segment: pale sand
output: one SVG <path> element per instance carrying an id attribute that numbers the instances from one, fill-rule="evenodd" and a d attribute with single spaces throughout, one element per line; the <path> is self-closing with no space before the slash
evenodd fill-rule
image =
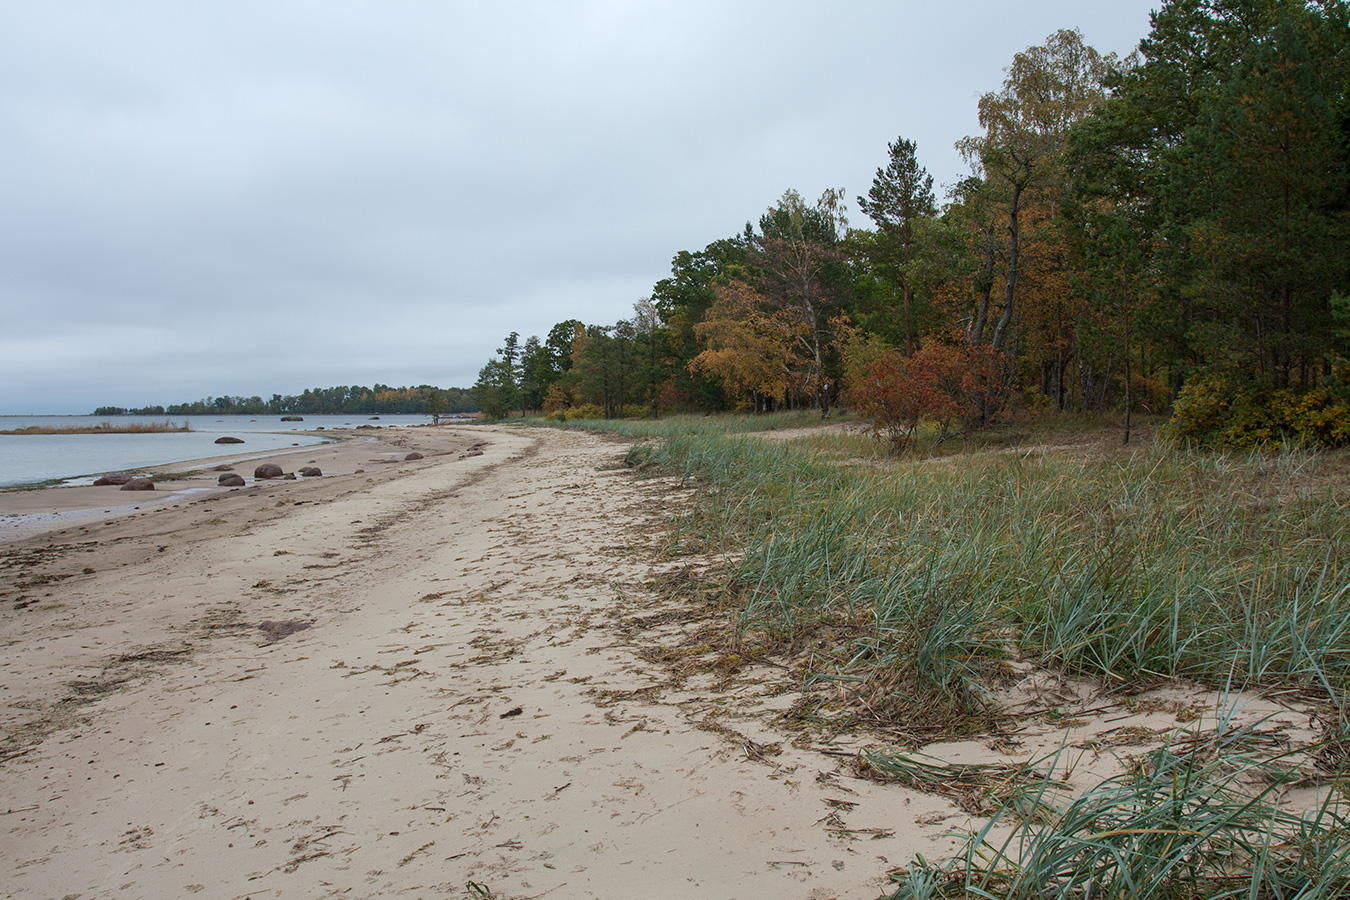
<path id="1" fill-rule="evenodd" d="M 315 460 L 332 478 L 267 484 L 170 503 L 80 525 L 0 546 L 0 730 L 0 891 L 13 898 L 306 897 L 684 898 L 873 898 L 885 891 L 886 872 L 919 854 L 940 859 L 958 844 L 953 832 L 979 824 L 950 799 L 858 778 L 850 754 L 866 736 L 812 742 L 777 730 L 773 719 L 797 697 L 779 669 L 750 670 L 725 685 L 700 676 L 680 682 L 638 652 L 641 644 L 675 639 L 681 610 L 655 597 L 645 585 L 691 560 L 661 561 L 664 512 L 687 494 L 666 479 L 638 480 L 620 467 L 624 446 L 587 433 L 513 428 L 441 428 L 379 433 L 402 444 L 305 448 L 288 457 L 287 470 Z M 1090 691 L 1030 672 L 1018 689 L 1027 703 L 1091 710 L 1095 718 L 1071 739 L 1176 726 L 1175 706 L 1103 718 L 1104 701 Z M 1005 741 L 1023 759 L 1070 740 L 1065 730 L 1040 722 Z M 1106 756 L 1088 740 L 1072 757 L 1072 779 L 1082 782 Z M 1001 759 L 986 742 L 940 747 L 952 759 Z M 409 449 L 427 454 L 421 462 L 378 464 Z M 637 627 L 667 613 L 675 625 Z"/>
<path id="2" fill-rule="evenodd" d="M 851 778 L 846 760 L 795 750 L 759 762 L 734 733 L 767 741 L 767 717 L 754 690 L 723 697 L 644 690 L 667 680 L 632 651 L 610 623 L 645 603 L 666 483 L 637 481 L 619 468 L 623 447 L 585 433 L 440 427 L 404 433 L 428 459 L 307 482 L 268 483 L 57 534 L 13 544 L 4 555 L 0 680 L 7 759 L 0 770 L 0 868 L 9 897 L 461 897 L 470 881 L 501 897 L 873 897 L 881 891 L 886 869 L 919 851 L 938 856 L 954 843 L 939 827 L 916 827 L 877 842 L 842 832 L 831 799 L 859 804 L 841 817 L 848 829 L 889 828 L 950 807 L 947 801 Z M 724 708 L 722 732 L 699 727 L 710 702 Z M 311 624 L 272 641 L 262 622 Z M 467 458 L 459 451 L 486 438 L 486 454 Z M 35 602 L 16 610 L 15 591 Z M 324 452 L 305 447 L 300 464 Z"/>

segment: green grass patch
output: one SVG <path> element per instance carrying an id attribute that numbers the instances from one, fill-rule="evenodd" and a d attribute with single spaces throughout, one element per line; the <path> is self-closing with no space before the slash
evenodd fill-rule
<path id="1" fill-rule="evenodd" d="M 1343 801 L 1334 792 L 1308 814 L 1287 809 L 1279 802 L 1295 776 L 1289 760 L 1260 752 L 1252 730 L 1222 728 L 1210 739 L 1163 746 L 1139 759 L 1129 770 L 1064 803 L 1052 777 L 1021 787 L 952 860 L 931 863 L 920 856 L 911 866 L 891 873 L 897 887 L 890 900 L 1091 898 L 1130 900 L 1137 898 L 1334 898 L 1350 894 L 1350 844 L 1344 839 L 1350 824 Z M 1001 839 L 994 827 L 1012 819 L 1014 827 Z"/>
<path id="2" fill-rule="evenodd" d="M 1325 701 L 1326 744 L 1301 752 L 1344 774 L 1350 753 L 1350 456 L 1343 451 L 1197 452 L 1154 444 L 1122 449 L 1118 432 L 1064 427 L 995 436 L 893 458 L 850 431 L 821 430 L 783 441 L 741 422 L 646 424 L 628 455 L 628 465 L 679 476 L 697 487 L 692 505 L 671 525 L 671 550 L 723 555 L 722 583 L 705 602 L 733 611 L 742 645 L 787 656 L 806 684 L 798 716 L 833 727 L 869 722 L 915 742 L 981 730 L 1000 716 L 994 693 L 1014 657 L 1130 690 L 1182 678 L 1222 688 L 1293 687 Z M 874 774 L 950 794 L 966 809 L 993 817 L 951 861 L 915 863 L 894 873 L 896 898 L 1350 897 L 1350 828 L 1339 785 L 1324 786 L 1325 803 L 1304 814 L 1283 805 L 1297 768 L 1283 752 L 1224 719 L 1216 732 L 1163 747 L 1134 760 L 1123 773 L 1072 798 L 1053 781 L 1054 761 L 1009 773 L 989 767 L 956 767 L 911 753 L 872 754 L 864 760 Z"/>
<path id="3" fill-rule="evenodd" d="M 778 413 L 709 415 L 685 414 L 668 416 L 657 419 L 570 419 L 560 422 L 539 417 L 521 420 L 526 424 L 565 428 L 575 428 L 617 434 L 624 437 L 639 438 L 660 438 L 683 435 L 741 434 L 803 428 L 815 428 L 819 426 L 853 422 L 849 415 L 833 415 L 828 419 L 822 419 L 818 410 L 798 410 Z"/>
<path id="4" fill-rule="evenodd" d="M 728 556 L 727 590 L 737 595 L 742 629 L 767 632 L 786 645 L 798 644 L 820 626 L 846 624 L 853 634 L 821 676 L 848 680 L 873 710 L 911 717 L 916 703 L 974 715 L 981 707 L 981 686 L 1009 653 L 1123 685 L 1184 677 L 1211 684 L 1295 686 L 1338 701 L 1350 691 L 1350 471 L 1345 454 L 1300 451 L 1236 454 L 1195 453 L 1160 446 L 1087 453 L 985 451 L 943 458 L 891 459 L 863 452 L 856 436 L 829 432 L 783 442 L 747 434 L 737 421 L 701 433 L 674 426 L 664 439 L 641 442 L 629 450 L 629 465 L 660 467 L 699 485 L 695 503 L 674 525 L 674 543 Z"/>

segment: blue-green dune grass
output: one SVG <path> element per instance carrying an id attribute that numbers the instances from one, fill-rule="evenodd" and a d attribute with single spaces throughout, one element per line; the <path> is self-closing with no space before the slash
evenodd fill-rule
<path id="1" fill-rule="evenodd" d="M 929 687 L 975 703 L 975 675 L 1010 650 L 1066 671 L 1130 684 L 1180 676 L 1211 684 L 1290 685 L 1339 700 L 1350 687 L 1350 496 L 1344 456 L 1289 449 L 1266 454 L 1214 455 L 1158 446 L 1117 453 L 991 452 L 913 460 L 850 456 L 846 435 L 776 441 L 705 420 L 673 424 L 670 436 L 637 444 L 629 454 L 630 464 L 657 466 L 698 483 L 697 501 L 676 525 L 677 540 L 694 541 L 703 549 L 732 551 L 728 586 L 740 597 L 742 625 L 790 641 L 823 623 L 851 622 L 857 631 L 848 659 L 837 660 L 852 674 L 912 694 Z M 642 423 L 650 437 L 661 423 Z"/>
<path id="2" fill-rule="evenodd" d="M 736 600 L 741 629 L 789 648 L 824 630 L 846 638 L 815 643 L 814 676 L 846 683 L 868 715 L 913 724 L 927 719 L 950 731 L 979 726 L 1000 659 L 1012 655 L 1128 688 L 1181 677 L 1224 688 L 1274 686 L 1301 690 L 1327 703 L 1328 742 L 1321 754 L 1346 764 L 1350 654 L 1350 457 L 1285 448 L 1267 453 L 1213 455 L 1154 445 L 1133 451 L 983 452 L 937 458 L 886 459 L 851 435 L 828 432 L 792 440 L 768 440 L 740 421 L 702 428 L 684 421 L 664 432 L 645 422 L 627 462 L 679 475 L 697 485 L 695 502 L 672 527 L 673 546 L 726 555 L 725 593 Z M 958 857 L 942 862 L 917 861 L 894 873 L 896 898 L 1313 898 L 1350 896 L 1350 820 L 1334 784 L 1310 815 L 1285 808 L 1279 800 L 1295 769 L 1225 721 L 1206 742 L 1156 749 L 1117 777 L 1065 803 L 1048 779 L 1013 791 Z M 869 763 L 913 776 L 912 758 L 880 755 Z M 1010 819 L 1015 828 L 997 833 L 993 824 Z"/>

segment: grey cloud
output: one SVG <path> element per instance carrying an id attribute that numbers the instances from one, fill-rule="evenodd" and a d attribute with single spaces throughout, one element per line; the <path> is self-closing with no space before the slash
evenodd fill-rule
<path id="1" fill-rule="evenodd" d="M 0 292 L 7 318 L 0 344 L 0 412 L 82 412 L 100 404 L 172 402 L 210 394 L 292 393 L 309 386 L 373 382 L 468 384 L 508 331 L 542 334 L 562 318 L 612 323 L 666 273 L 673 254 L 736 233 L 790 186 L 811 197 L 830 186 L 862 194 L 897 133 L 918 140 L 921 159 L 942 183 L 963 174 L 951 143 L 975 129 L 975 99 L 998 85 L 1012 54 L 1060 27 L 1078 27 L 1101 49 L 1127 51 L 1146 33 L 1149 0 L 1104 5 L 1055 0 L 1010 7 L 987 0 L 951 7 L 911 2 L 450 3 L 260 2 L 186 4 L 150 0 L 112 4 L 15 4 L 0 35 L 0 108 Z"/>

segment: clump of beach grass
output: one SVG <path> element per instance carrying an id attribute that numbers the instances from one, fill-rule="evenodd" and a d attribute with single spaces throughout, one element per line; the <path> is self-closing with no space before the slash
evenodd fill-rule
<path id="1" fill-rule="evenodd" d="M 1182 677 L 1209 684 L 1292 687 L 1329 698 L 1350 692 L 1350 490 L 1344 457 L 1285 448 L 1274 453 L 1218 455 L 1153 446 L 1114 454 L 988 452 L 932 460 L 863 460 L 841 465 L 837 447 L 820 448 L 818 439 L 774 441 L 750 435 L 677 433 L 630 449 L 629 464 L 671 471 L 699 486 L 693 505 L 673 526 L 680 545 L 725 556 L 726 590 L 738 597 L 741 629 L 762 631 L 793 647 L 822 625 L 850 627 L 853 636 L 819 664 L 818 675 L 852 686 L 859 699 L 888 719 L 927 705 L 975 715 L 987 706 L 982 686 L 1010 654 L 1121 686 Z"/>
<path id="2" fill-rule="evenodd" d="M 1073 797 L 1049 773 L 1058 767 L 958 767 L 911 753 L 874 753 L 859 758 L 871 773 L 954 795 L 989 819 L 957 857 L 937 864 L 922 859 L 895 874 L 895 898 L 1310 898 L 1350 896 L 1350 826 L 1341 783 L 1350 761 L 1350 456 L 1287 446 L 1249 453 L 1211 453 L 1154 444 L 1124 451 L 1100 442 L 1063 450 L 992 447 L 945 457 L 885 458 L 829 431 L 785 442 L 746 433 L 653 430 L 628 452 L 630 466 L 677 475 L 697 487 L 693 502 L 672 524 L 672 548 L 722 556 L 719 606 L 735 609 L 739 633 L 805 662 L 800 716 L 833 706 L 829 723 L 870 724 L 911 746 L 998 722 L 997 688 L 1010 658 L 1087 678 L 1121 693 L 1182 679 L 1225 690 L 1273 688 L 1320 702 L 1323 743 L 1284 754 L 1222 716 L 1216 732 L 1170 743 L 1130 762 L 1123 773 Z M 1320 786 L 1312 809 L 1288 794 L 1311 773 Z M 830 702 L 809 699 L 816 687 L 830 689 Z"/>
<path id="3" fill-rule="evenodd" d="M 1295 898 L 1309 900 L 1350 895 L 1350 820 L 1341 794 L 1330 791 L 1307 813 L 1282 802 L 1298 771 L 1288 760 L 1268 758 L 1248 752 L 1250 728 L 1221 728 L 1206 740 L 1163 746 L 1139 758 L 1123 773 L 1092 787 L 1065 804 L 1059 801 L 1060 786 L 1048 777 L 1022 792 L 1021 800 L 1005 803 L 951 860 L 931 863 L 922 857 L 891 875 L 898 885 L 890 900 L 936 900 L 940 898 L 1000 898 L 1004 900 L 1178 898 Z"/>

